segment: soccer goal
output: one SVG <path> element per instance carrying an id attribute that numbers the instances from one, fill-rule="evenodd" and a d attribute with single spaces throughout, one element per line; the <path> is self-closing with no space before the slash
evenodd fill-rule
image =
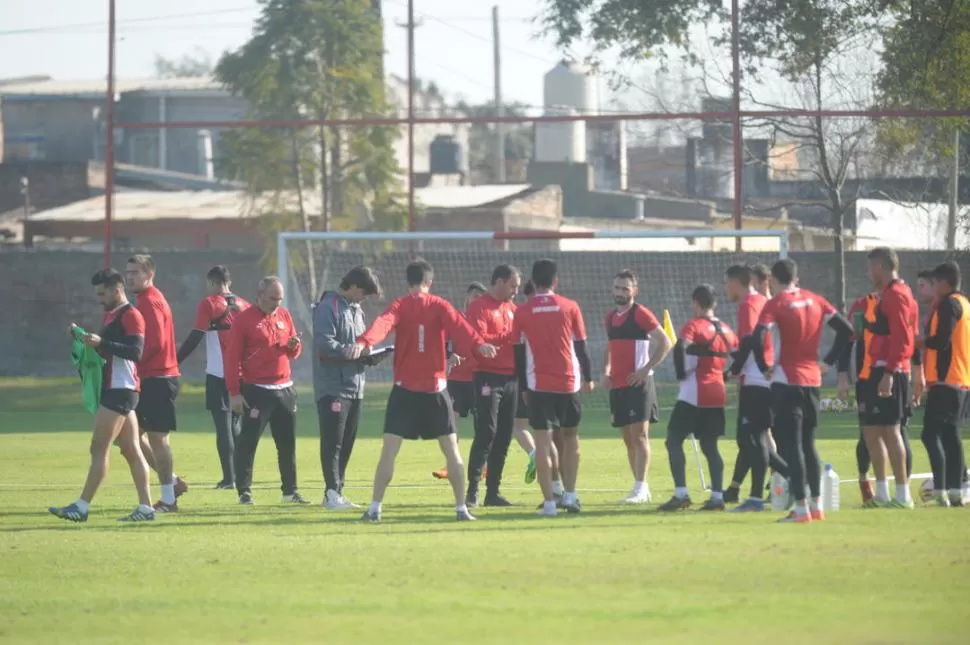
<path id="1" fill-rule="evenodd" d="M 631 268 L 639 278 L 639 301 L 660 316 L 668 309 L 676 328 L 691 316 L 690 291 L 699 284 L 712 284 L 720 293 L 725 269 L 736 262 L 769 264 L 787 255 L 787 232 L 780 230 L 688 230 L 506 233 L 445 231 L 431 232 L 288 232 L 278 234 L 278 270 L 286 290 L 286 302 L 306 339 L 312 336 L 313 307 L 324 291 L 336 289 L 342 277 L 354 266 L 366 264 L 377 271 L 385 294 L 381 302 L 364 302 L 365 317 L 371 321 L 390 301 L 406 292 L 405 265 L 418 255 L 431 263 L 436 271 L 432 290 L 461 309 L 469 283 L 476 281 L 488 285 L 494 266 L 505 263 L 519 267 L 526 279 L 534 261 L 547 256 L 559 262 L 559 292 L 579 302 L 586 321 L 594 368 L 600 373 L 606 342 L 603 319 L 613 305 L 611 286 L 616 271 Z M 735 320 L 735 306 L 721 301 L 718 314 L 731 325 Z M 390 365 L 382 365 L 369 375 L 371 383 L 390 379 Z M 657 373 L 659 383 L 674 381 L 669 360 Z M 309 376 L 309 359 L 298 361 L 297 370 Z M 736 251 L 737 238 L 741 238 L 741 253 Z"/>

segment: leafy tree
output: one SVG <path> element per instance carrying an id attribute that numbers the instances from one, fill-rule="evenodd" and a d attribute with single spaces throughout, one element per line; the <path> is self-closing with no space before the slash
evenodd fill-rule
<path id="1" fill-rule="evenodd" d="M 247 100 L 253 119 L 341 119 L 385 115 L 388 111 L 380 68 L 383 45 L 380 22 L 369 0 L 260 0 L 261 12 L 249 41 L 234 51 L 224 54 L 216 67 L 216 76 L 235 94 Z M 400 229 L 406 216 L 400 197 L 400 170 L 393 153 L 393 143 L 400 134 L 395 127 L 381 126 L 344 129 L 327 126 L 236 131 L 226 138 L 226 168 L 230 176 L 246 181 L 252 195 L 296 193 L 295 208 L 287 206 L 295 200 L 260 200 L 261 206 L 271 209 L 285 207 L 296 211 L 304 230 L 330 230 L 335 222 L 346 226 L 346 204 L 370 204 L 370 218 Z M 319 193 L 319 220 L 309 202 L 312 189 Z"/>
<path id="2" fill-rule="evenodd" d="M 895 22 L 885 32 L 883 38 L 882 68 L 877 78 L 877 88 L 880 102 L 889 107 L 908 107 L 954 109 L 970 107 L 970 4 L 964 0 L 913 0 L 896 6 L 894 12 Z M 923 158 L 929 173 L 944 174 L 954 160 L 954 135 L 967 129 L 967 118 L 944 119 L 907 119 L 885 120 L 880 123 L 880 141 L 890 155 Z M 951 248 L 955 240 L 951 239 L 947 241 Z M 952 192 L 957 186 L 950 186 Z"/>

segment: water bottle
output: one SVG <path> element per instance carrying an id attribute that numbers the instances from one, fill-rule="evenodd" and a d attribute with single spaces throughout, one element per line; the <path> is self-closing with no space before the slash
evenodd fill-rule
<path id="1" fill-rule="evenodd" d="M 822 478 L 821 495 L 822 508 L 825 513 L 839 511 L 840 501 L 840 480 L 838 475 L 834 470 L 831 464 L 826 464 L 824 473 Z"/>
<path id="2" fill-rule="evenodd" d="M 791 505 L 788 479 L 777 473 L 772 473 L 770 481 L 770 488 L 771 492 L 770 497 L 772 510 L 778 512 L 785 512 Z"/>

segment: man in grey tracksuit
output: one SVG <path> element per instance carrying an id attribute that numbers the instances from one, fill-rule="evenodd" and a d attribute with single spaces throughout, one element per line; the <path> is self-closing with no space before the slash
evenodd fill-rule
<path id="1" fill-rule="evenodd" d="M 366 359 L 351 361 L 344 358 L 344 351 L 353 345 L 366 328 L 360 304 L 366 297 L 380 294 L 380 286 L 374 272 L 367 267 L 359 266 L 350 270 L 341 281 L 337 291 L 325 292 L 315 307 L 313 328 L 314 344 L 313 372 L 320 431 L 320 454 L 326 490 L 323 502 L 324 508 L 340 510 L 358 507 L 343 496 L 346 470 L 356 438 L 365 383 L 365 365 L 377 363 Z"/>

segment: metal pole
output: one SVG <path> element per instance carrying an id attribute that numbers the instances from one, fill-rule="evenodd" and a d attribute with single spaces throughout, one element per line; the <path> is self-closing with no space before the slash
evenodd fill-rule
<path id="1" fill-rule="evenodd" d="M 499 19 L 499 8 L 496 4 L 492 10 L 494 61 L 494 98 L 496 109 L 496 116 L 500 118 L 504 117 L 505 113 L 502 95 L 501 78 L 500 24 Z M 504 140 L 505 136 L 503 123 L 499 122 L 495 124 L 495 149 L 497 173 L 496 177 L 499 184 L 506 183 L 506 169 Z"/>
<path id="2" fill-rule="evenodd" d="M 960 143 L 960 131 L 958 128 L 954 135 L 954 140 L 953 145 L 954 149 L 951 173 L 948 220 L 947 225 L 947 250 L 952 251 L 956 249 L 956 238 L 958 211 L 959 195 Z"/>
<path id="3" fill-rule="evenodd" d="M 111 265 L 112 236 L 112 215 L 114 184 L 114 116 L 113 112 L 114 98 L 115 36 L 115 0 L 109 0 L 108 45 L 108 58 L 105 123 L 106 141 L 104 165 L 105 171 L 105 209 L 103 263 L 105 269 Z"/>
<path id="4" fill-rule="evenodd" d="M 414 142 L 414 74 L 415 70 L 414 37 L 415 30 L 414 13 L 414 0 L 408 0 L 407 46 L 408 66 L 408 169 L 409 184 L 408 189 L 408 206 L 407 231 L 414 231 L 415 205 Z"/>
<path id="5" fill-rule="evenodd" d="M 739 0 L 732 0 L 731 12 L 732 48 L 732 56 L 733 72 L 732 76 L 733 148 L 734 155 L 733 172 L 733 184 L 734 188 L 733 203 L 733 214 L 735 228 L 739 231 L 743 229 L 742 211 L 743 147 L 741 122 L 740 91 L 741 86 L 740 78 L 739 15 Z M 742 249 L 742 237 L 736 237 L 736 252 L 740 253 Z"/>

